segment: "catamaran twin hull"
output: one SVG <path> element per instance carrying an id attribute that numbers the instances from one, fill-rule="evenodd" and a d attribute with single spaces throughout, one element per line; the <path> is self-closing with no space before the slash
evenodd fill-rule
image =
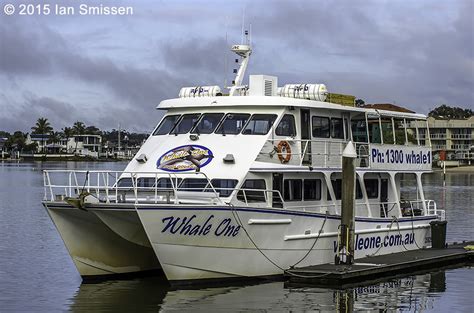
<path id="1" fill-rule="evenodd" d="M 337 248 L 337 232 L 341 216 L 316 213 L 290 211 L 281 209 L 238 207 L 209 207 L 187 206 L 151 207 L 140 206 L 136 209 L 154 250 L 168 279 L 173 282 L 204 279 L 219 279 L 282 275 L 284 270 L 294 266 L 303 266 L 333 262 Z M 356 218 L 355 258 L 399 252 L 406 250 L 418 249 L 430 242 L 430 221 L 437 220 L 438 216 L 425 216 L 395 219 L 385 218 Z"/>
<path id="2" fill-rule="evenodd" d="M 161 267 L 141 225 L 135 210 L 131 208 L 127 208 L 104 206 L 99 208 L 89 207 L 84 211 L 65 203 L 44 201 L 43 204 L 56 227 L 78 271 L 83 278 L 88 279 L 124 274 L 153 271 L 161 271 Z"/>

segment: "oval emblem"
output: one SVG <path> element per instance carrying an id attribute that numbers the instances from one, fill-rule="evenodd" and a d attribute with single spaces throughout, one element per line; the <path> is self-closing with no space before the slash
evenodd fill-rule
<path id="1" fill-rule="evenodd" d="M 198 145 L 185 145 L 183 146 L 175 147 L 162 155 L 157 162 L 157 168 L 165 171 L 174 172 L 178 172 L 195 170 L 198 171 L 212 161 L 213 155 L 212 151 L 206 147 Z"/>

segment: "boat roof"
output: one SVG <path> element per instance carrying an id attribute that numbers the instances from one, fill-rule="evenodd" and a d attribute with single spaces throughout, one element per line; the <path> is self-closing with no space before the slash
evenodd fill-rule
<path id="1" fill-rule="evenodd" d="M 346 106 L 332 103 L 312 100 L 300 99 L 276 96 L 218 96 L 212 97 L 177 98 L 164 100 L 156 108 L 160 110 L 178 109 L 228 107 L 244 107 L 248 106 L 269 107 L 282 106 L 286 107 L 290 106 L 295 107 L 345 111 L 348 112 L 356 112 L 402 118 L 418 119 L 425 120 L 426 116 L 423 114 L 399 112 L 384 110 Z"/>

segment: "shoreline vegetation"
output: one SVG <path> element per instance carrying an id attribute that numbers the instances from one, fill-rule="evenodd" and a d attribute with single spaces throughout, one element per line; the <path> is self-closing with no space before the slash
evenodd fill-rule
<path id="1" fill-rule="evenodd" d="M 131 153 L 139 148 L 150 134 L 130 132 L 124 129 L 102 130 L 93 125 L 87 126 L 82 122 L 77 121 L 70 127 L 65 127 L 56 132 L 46 117 L 40 117 L 36 122 L 29 132 L 16 131 L 12 133 L 0 130 L 0 159 L 7 157 L 34 158 L 41 158 L 53 156 L 54 159 L 63 158 L 86 158 L 90 156 L 107 159 L 114 158 L 131 158 Z"/>

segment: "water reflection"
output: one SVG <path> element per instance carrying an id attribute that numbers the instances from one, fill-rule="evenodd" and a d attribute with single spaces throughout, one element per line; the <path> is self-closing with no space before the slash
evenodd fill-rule
<path id="1" fill-rule="evenodd" d="M 121 311 L 159 311 L 163 312 L 172 311 L 212 312 L 255 311 L 269 312 L 290 311 L 325 311 L 348 312 L 363 310 L 369 312 L 375 312 L 391 310 L 414 311 L 432 310 L 440 294 L 446 291 L 446 274 L 444 270 L 436 272 L 394 279 L 365 286 L 354 287 L 340 290 L 318 288 L 308 285 L 293 285 L 282 282 L 268 282 L 252 285 L 194 289 L 171 289 L 164 278 L 150 278 L 135 280 L 106 282 L 95 284 L 82 284 L 72 300 L 70 310 L 74 312 L 88 312 L 92 310 L 120 312 Z"/>

